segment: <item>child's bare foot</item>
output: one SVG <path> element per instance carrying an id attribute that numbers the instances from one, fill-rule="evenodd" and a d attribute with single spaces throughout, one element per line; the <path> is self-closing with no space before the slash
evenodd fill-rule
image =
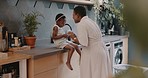
<path id="1" fill-rule="evenodd" d="M 68 62 L 66 62 L 67 67 L 71 70 L 73 70 L 73 69 L 70 63 Z"/>

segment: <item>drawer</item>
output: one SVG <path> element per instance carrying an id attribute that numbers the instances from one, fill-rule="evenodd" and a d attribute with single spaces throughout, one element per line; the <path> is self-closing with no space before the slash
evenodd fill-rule
<path id="1" fill-rule="evenodd" d="M 57 68 L 58 64 L 57 58 L 57 54 L 53 54 L 55 55 L 50 55 L 42 57 L 35 59 L 34 64 L 34 69 L 35 75 L 49 70 Z M 44 77 L 43 76 L 43 78 L 44 78 Z"/>
<path id="2" fill-rule="evenodd" d="M 46 71 L 39 74 L 35 75 L 35 78 L 57 78 L 57 69 L 51 69 L 53 70 Z"/>

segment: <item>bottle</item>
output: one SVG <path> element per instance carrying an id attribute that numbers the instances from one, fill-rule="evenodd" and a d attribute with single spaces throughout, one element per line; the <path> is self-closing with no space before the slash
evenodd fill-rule
<path id="1" fill-rule="evenodd" d="M 6 31 L 6 44 L 5 51 L 8 51 L 9 49 L 8 37 L 8 31 Z"/>
<path id="2" fill-rule="evenodd" d="M 19 43 L 21 47 L 25 45 L 25 43 L 24 36 L 22 34 L 21 37 L 19 39 Z"/>
<path id="3" fill-rule="evenodd" d="M 4 43 L 3 47 L 4 46 L 3 52 L 8 52 L 9 48 L 8 43 L 8 31 L 6 31 L 5 34 L 5 38 L 3 40 L 3 45 Z"/>
<path id="4" fill-rule="evenodd" d="M 18 47 L 18 37 L 14 37 L 14 46 L 17 47 Z"/>
<path id="5" fill-rule="evenodd" d="M 21 47 L 22 45 L 20 37 L 18 40 L 18 46 Z"/>
<path id="6" fill-rule="evenodd" d="M 10 44 L 11 48 L 13 48 L 15 44 L 14 35 L 15 34 L 11 34 L 11 46 Z"/>

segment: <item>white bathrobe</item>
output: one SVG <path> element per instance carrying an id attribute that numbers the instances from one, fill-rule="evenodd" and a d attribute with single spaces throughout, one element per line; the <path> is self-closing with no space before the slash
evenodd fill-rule
<path id="1" fill-rule="evenodd" d="M 89 16 L 84 16 L 79 23 L 77 23 L 78 38 L 80 43 L 83 47 L 82 46 L 82 51 L 80 67 L 80 78 L 109 78 L 110 75 L 112 75 L 112 71 L 109 55 L 109 51 L 108 53 L 104 43 L 102 39 L 102 35 L 100 30 L 97 24 L 89 18 L 87 17 Z"/>

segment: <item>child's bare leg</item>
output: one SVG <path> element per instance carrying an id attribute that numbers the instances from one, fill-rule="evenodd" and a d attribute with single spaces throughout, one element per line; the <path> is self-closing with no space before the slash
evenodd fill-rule
<path id="1" fill-rule="evenodd" d="M 74 43 L 70 43 L 75 49 L 80 56 L 79 60 L 79 64 L 80 64 L 81 56 L 81 51 L 78 46 L 78 45 Z"/>
<path id="2" fill-rule="evenodd" d="M 80 56 L 81 56 L 81 52 L 77 44 L 71 43 L 69 44 L 72 45 Z"/>
<path id="3" fill-rule="evenodd" d="M 81 52 L 79 48 L 75 48 L 78 54 L 81 56 Z"/>
<path id="4" fill-rule="evenodd" d="M 79 42 L 76 36 L 73 32 L 68 32 L 68 33 L 70 37 L 75 43 L 79 44 Z"/>
<path id="5" fill-rule="evenodd" d="M 73 69 L 71 65 L 71 58 L 73 54 L 74 50 L 75 49 L 71 46 L 70 45 L 66 45 L 64 48 L 69 50 L 68 53 L 67 61 L 66 64 L 70 70 L 74 70 Z"/>
<path id="6" fill-rule="evenodd" d="M 79 66 L 80 64 L 81 60 L 80 62 L 81 58 L 81 52 L 78 46 L 75 47 L 75 48 L 77 52 L 80 56 L 79 61 Z"/>

